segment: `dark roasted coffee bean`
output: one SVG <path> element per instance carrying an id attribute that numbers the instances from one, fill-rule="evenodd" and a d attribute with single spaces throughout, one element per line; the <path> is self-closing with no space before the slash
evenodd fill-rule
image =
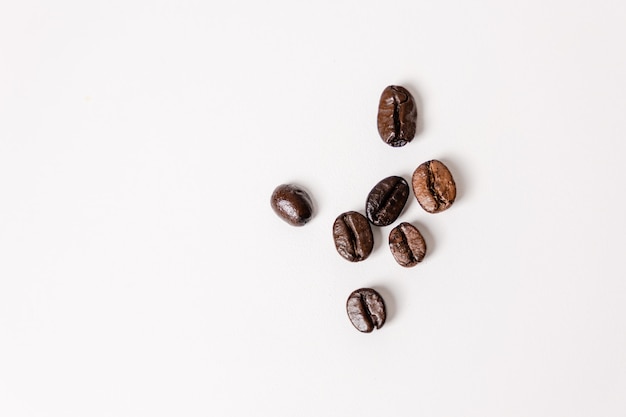
<path id="1" fill-rule="evenodd" d="M 271 205 L 276 214 L 282 219 L 291 225 L 296 226 L 302 226 L 308 222 L 311 218 L 313 213 L 313 207 L 311 198 L 304 190 L 296 185 L 290 184 L 281 184 L 273 192 L 271 198 Z"/>
<path id="2" fill-rule="evenodd" d="M 385 304 L 383 298 L 375 290 L 368 288 L 361 288 L 351 293 L 347 300 L 346 306 L 348 317 L 355 328 L 361 332 L 370 333 L 374 328 L 379 329 L 383 326 L 386 318 Z"/>
<path id="3" fill-rule="evenodd" d="M 357 212 L 352 211 L 341 214 L 337 217 L 333 226 L 333 237 L 336 249 L 339 254 L 348 261 L 355 262 L 364 260 L 371 254 L 373 247 L 373 235 L 371 227 L 367 219 L 361 214 Z"/>
<path id="4" fill-rule="evenodd" d="M 391 176 L 382 180 L 372 188 L 368 196 L 366 202 L 366 214 L 368 219 L 376 226 L 386 226 L 394 222 L 400 215 L 407 201 L 409 193 L 409 184 L 401 177 L 395 176 Z"/>
<path id="5" fill-rule="evenodd" d="M 413 267 L 423 260 L 426 253 L 426 244 L 420 232 L 416 227 L 409 223 L 403 222 L 391 230 L 389 237 L 389 245 L 392 255 L 399 264 L 404 267 Z"/>
<path id="6" fill-rule="evenodd" d="M 377 120 L 379 133 L 384 142 L 393 147 L 400 147 L 405 145 L 413 139 L 416 133 L 417 119 L 417 107 L 414 99 L 410 92 L 403 87 L 399 86 L 387 86 L 380 97 Z"/>
<path id="7" fill-rule="evenodd" d="M 444 211 L 452 205 L 456 197 L 456 185 L 451 173 L 443 163 L 437 160 L 432 160 L 424 163 L 417 167 L 413 174 L 412 179 L 413 192 L 422 208 L 429 213 L 438 213 Z"/>

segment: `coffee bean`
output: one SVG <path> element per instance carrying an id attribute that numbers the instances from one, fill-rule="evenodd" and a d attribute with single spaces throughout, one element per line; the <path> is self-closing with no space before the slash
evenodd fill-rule
<path id="1" fill-rule="evenodd" d="M 272 194 L 270 203 L 275 213 L 282 219 L 291 225 L 296 226 L 303 226 L 311 219 L 313 212 L 313 208 L 312 201 L 308 193 L 298 186 L 291 184 L 282 184 L 275 189 Z"/>
<path id="2" fill-rule="evenodd" d="M 414 99 L 408 90 L 401 86 L 387 86 L 380 97 L 377 120 L 379 133 L 384 142 L 393 147 L 400 147 L 405 145 L 413 139 L 416 133 L 417 119 L 417 107 Z"/>
<path id="3" fill-rule="evenodd" d="M 404 267 L 413 267 L 423 260 L 426 253 L 426 244 L 420 232 L 416 227 L 409 223 L 403 222 L 391 230 L 389 237 L 389 245 L 392 255 L 399 264 Z"/>
<path id="4" fill-rule="evenodd" d="M 342 214 L 337 217 L 333 226 L 333 235 L 335 246 L 337 251 L 342 257 L 351 262 L 356 262 L 364 260 L 370 255 L 373 249 L 373 235 L 371 227 L 367 219 L 361 214 L 357 212 L 351 211 Z"/>
<path id="5" fill-rule="evenodd" d="M 422 163 L 414 172 L 412 178 L 413 192 L 422 208 L 429 213 L 438 213 L 444 211 L 452 205 L 456 196 L 456 186 L 452 175 L 446 166 L 441 162 L 437 160 L 432 160 Z"/>
<path id="6" fill-rule="evenodd" d="M 409 194 L 409 186 L 406 180 L 401 177 L 395 176 L 391 176 L 382 180 L 373 187 L 368 196 L 366 202 L 366 214 L 368 219 L 376 226 L 386 226 L 394 222 L 400 215 L 407 201 Z"/>
<path id="7" fill-rule="evenodd" d="M 347 300 L 346 306 L 348 317 L 355 328 L 361 332 L 369 333 L 375 329 L 380 329 L 384 324 L 386 316 L 385 305 L 382 297 L 375 290 L 368 288 L 362 288 L 352 292 Z"/>

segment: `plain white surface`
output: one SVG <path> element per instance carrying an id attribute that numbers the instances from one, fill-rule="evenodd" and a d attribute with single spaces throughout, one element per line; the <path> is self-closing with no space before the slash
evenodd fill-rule
<path id="1" fill-rule="evenodd" d="M 315 2 L 89 1 L 4 2 L 0 8 L 0 415 L 5 416 L 518 416 L 626 416 L 626 287 L 624 206 L 626 105 L 626 4 L 621 1 L 319 1 Z M 331 222 L 344 210 L 364 210 L 364 199 L 374 183 L 389 175 L 409 176 L 420 163 L 434 157 L 447 163 L 456 178 L 460 197 L 448 212 L 429 216 L 412 197 L 400 219 L 420 226 L 430 248 L 424 263 L 406 270 L 395 264 L 384 242 L 391 227 L 375 230 L 376 249 L 367 261 L 353 265 L 337 256 L 331 238 Z M 411 144 L 397 150 L 384 145 L 375 128 L 379 94 L 389 84 L 403 84 L 415 94 L 420 108 L 421 132 Z M 390 318 L 381 330 L 365 336 L 351 327 L 344 309 L 349 292 L 365 285 L 378 289 L 387 301 Z M 315 200 L 317 215 L 304 228 L 293 228 L 276 218 L 268 202 L 275 185 L 292 181 L 307 188 Z"/>

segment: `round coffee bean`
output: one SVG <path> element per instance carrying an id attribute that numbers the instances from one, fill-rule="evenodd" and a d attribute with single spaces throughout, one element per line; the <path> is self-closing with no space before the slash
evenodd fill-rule
<path id="1" fill-rule="evenodd" d="M 400 147 L 405 145 L 413 139 L 416 133 L 417 119 L 417 107 L 414 99 L 408 90 L 401 86 L 394 86 L 393 85 L 385 88 L 380 98 L 377 119 L 379 133 L 383 141 L 393 147 Z"/>
<path id="2" fill-rule="evenodd" d="M 303 226 L 311 219 L 313 212 L 312 200 L 306 191 L 296 185 L 290 184 L 282 184 L 275 189 L 272 194 L 270 203 L 275 213 L 286 222 L 294 226 Z"/>
<path id="3" fill-rule="evenodd" d="M 333 235 L 335 246 L 337 251 L 342 257 L 351 262 L 356 262 L 364 260 L 370 255 L 373 249 L 373 235 L 371 227 L 367 219 L 361 214 L 357 212 L 351 211 L 342 214 L 337 217 L 333 226 Z"/>
<path id="4" fill-rule="evenodd" d="M 430 213 L 438 213 L 444 211 L 452 205 L 456 196 L 456 186 L 452 175 L 446 166 L 441 162 L 437 160 L 431 160 L 424 163 L 417 167 L 413 174 L 412 179 L 413 192 L 419 203 L 424 210 Z"/>
<path id="5" fill-rule="evenodd" d="M 348 317 L 355 328 L 361 332 L 368 333 L 374 330 L 374 328 L 379 329 L 384 325 L 386 314 L 385 305 L 382 297 L 375 290 L 368 288 L 362 288 L 352 292 L 347 300 L 346 306 Z"/>
<path id="6" fill-rule="evenodd" d="M 368 219 L 376 226 L 387 226 L 394 222 L 400 215 L 407 201 L 409 194 L 409 186 L 406 180 L 401 177 L 395 176 L 391 176 L 382 180 L 372 188 L 368 196 L 366 202 L 366 214 Z"/>
<path id="7" fill-rule="evenodd" d="M 413 267 L 423 260 L 426 253 L 426 244 L 420 232 L 416 227 L 409 223 L 403 222 L 391 230 L 389 237 L 389 245 L 392 255 L 399 264 L 404 267 Z"/>

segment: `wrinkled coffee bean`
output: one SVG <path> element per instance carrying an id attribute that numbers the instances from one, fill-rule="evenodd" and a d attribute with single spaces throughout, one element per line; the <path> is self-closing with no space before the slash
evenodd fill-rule
<path id="1" fill-rule="evenodd" d="M 416 133 L 417 121 L 417 107 L 414 99 L 408 90 L 401 86 L 388 86 L 384 90 L 380 98 L 377 121 L 379 133 L 384 142 L 393 147 L 400 147 L 405 145 L 413 139 Z"/>
<path id="2" fill-rule="evenodd" d="M 375 290 L 368 288 L 362 288 L 352 292 L 347 300 L 346 306 L 348 317 L 355 328 L 361 332 L 368 333 L 375 329 L 380 329 L 384 324 L 386 317 L 385 305 L 382 297 Z"/>
<path id="3" fill-rule="evenodd" d="M 404 267 L 413 267 L 424 259 L 426 252 L 426 244 L 422 235 L 416 227 L 409 223 L 403 222 L 391 230 L 389 237 L 389 245 L 392 255 L 399 264 Z"/>
<path id="4" fill-rule="evenodd" d="M 333 235 L 335 246 L 337 251 L 342 257 L 351 262 L 356 262 L 364 260 L 370 255 L 373 249 L 373 235 L 371 227 L 367 219 L 361 214 L 357 212 L 351 211 L 342 214 L 337 217 L 333 226 Z"/>
<path id="5" fill-rule="evenodd" d="M 409 194 L 409 186 L 406 180 L 401 177 L 395 176 L 391 176 L 382 180 L 372 188 L 368 196 L 366 202 L 366 214 L 368 219 L 376 226 L 387 226 L 394 222 L 400 215 L 407 201 Z"/>
<path id="6" fill-rule="evenodd" d="M 452 205 L 456 196 L 456 186 L 452 175 L 446 166 L 441 162 L 437 160 L 431 160 L 424 163 L 417 167 L 413 174 L 412 179 L 413 192 L 419 203 L 424 210 L 430 213 L 438 213 L 444 211 Z"/>
<path id="7" fill-rule="evenodd" d="M 281 184 L 273 192 L 271 198 L 271 205 L 276 214 L 282 219 L 291 225 L 296 226 L 303 226 L 311 219 L 313 212 L 312 200 L 306 191 L 296 185 L 290 184 Z"/>

